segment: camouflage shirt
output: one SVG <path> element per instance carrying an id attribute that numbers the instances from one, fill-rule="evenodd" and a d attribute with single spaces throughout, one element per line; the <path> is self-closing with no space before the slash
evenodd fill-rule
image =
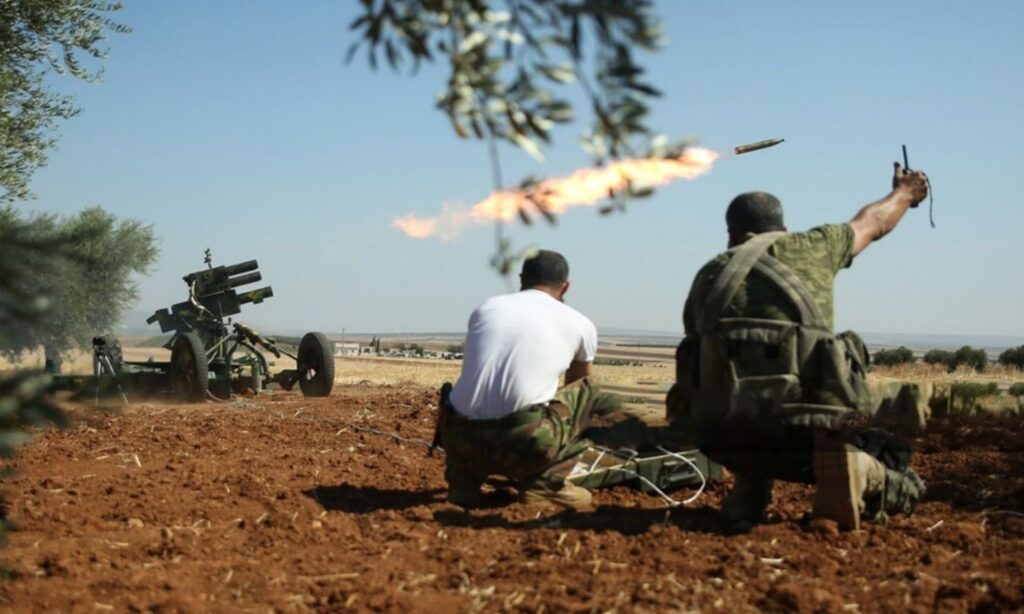
<path id="1" fill-rule="evenodd" d="M 828 322 L 829 328 L 833 328 L 833 285 L 835 273 L 852 264 L 854 233 L 850 224 L 829 224 L 798 233 L 790 233 L 777 240 L 769 250 L 770 254 L 792 269 L 807 287 Z M 773 284 L 753 271 L 740 286 L 733 299 L 723 312 L 723 317 L 745 317 L 789 321 L 799 321 L 799 315 L 786 296 Z M 710 289 L 729 257 L 724 252 L 704 265 L 695 277 L 684 308 L 684 325 L 687 335 L 696 332 L 696 317 L 703 305 Z"/>

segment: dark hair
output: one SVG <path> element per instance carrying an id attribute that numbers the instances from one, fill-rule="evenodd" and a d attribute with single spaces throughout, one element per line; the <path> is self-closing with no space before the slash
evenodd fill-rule
<path id="1" fill-rule="evenodd" d="M 756 234 L 773 231 L 784 230 L 783 212 L 781 202 L 774 195 L 764 192 L 748 192 L 736 196 L 729 205 L 726 214 L 727 227 L 730 232 L 740 234 L 752 233 Z"/>
<path id="2" fill-rule="evenodd" d="M 536 286 L 546 286 L 557 287 L 564 283 L 568 280 L 568 264 L 565 258 L 557 252 L 546 250 L 539 250 L 536 254 L 524 260 L 521 273 L 521 284 L 523 288 L 530 288 Z"/>

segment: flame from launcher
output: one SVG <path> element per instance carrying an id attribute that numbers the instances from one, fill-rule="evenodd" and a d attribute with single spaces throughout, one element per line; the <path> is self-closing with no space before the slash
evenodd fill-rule
<path id="1" fill-rule="evenodd" d="M 392 224 L 411 238 L 425 238 L 436 236 L 444 240 L 452 239 L 468 226 L 500 221 L 509 221 L 519 215 L 520 210 L 530 211 L 541 210 L 551 215 L 560 215 L 571 207 L 596 205 L 611 194 L 618 194 L 630 188 L 645 188 L 663 185 L 675 179 L 693 179 L 707 172 L 719 156 L 715 151 L 698 147 L 687 147 L 679 157 L 662 158 L 625 159 L 602 167 L 581 169 L 566 177 L 546 180 L 526 190 L 506 190 L 495 192 L 469 209 L 462 208 L 452 204 L 445 204 L 440 215 L 432 217 L 419 217 L 412 213 L 395 219 Z"/>

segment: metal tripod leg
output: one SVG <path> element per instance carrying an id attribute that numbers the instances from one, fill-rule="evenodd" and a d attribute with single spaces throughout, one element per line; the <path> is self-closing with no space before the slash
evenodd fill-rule
<path id="1" fill-rule="evenodd" d="M 94 383 L 94 407 L 98 407 L 99 394 L 100 388 L 100 374 L 102 376 L 103 366 L 99 356 L 94 353 L 94 374 L 96 375 Z"/>
<path id="2" fill-rule="evenodd" d="M 129 405 L 129 401 L 118 379 L 109 357 L 105 353 L 97 358 L 100 364 L 101 371 L 105 371 L 112 377 L 125 405 L 125 406 Z M 98 406 L 99 384 L 97 381 L 96 392 L 96 403 Z"/>

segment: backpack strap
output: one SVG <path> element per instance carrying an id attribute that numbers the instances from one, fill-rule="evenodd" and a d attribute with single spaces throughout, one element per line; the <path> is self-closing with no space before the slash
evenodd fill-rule
<path id="1" fill-rule="evenodd" d="M 698 315 L 697 330 L 702 334 L 717 322 L 722 312 L 731 301 L 755 264 L 767 251 L 773 243 L 784 235 L 785 231 L 776 231 L 756 235 L 740 245 L 729 250 L 730 258 L 716 279 Z"/>
<path id="2" fill-rule="evenodd" d="M 805 284 L 790 267 L 776 258 L 766 254 L 756 262 L 753 268 L 772 282 L 777 288 L 783 292 L 798 311 L 802 325 L 828 329 L 829 325 L 816 301 Z"/>
<path id="3" fill-rule="evenodd" d="M 772 244 L 787 233 L 781 231 L 757 234 L 742 244 L 730 250 L 730 258 L 716 279 L 699 315 L 698 330 L 703 332 L 714 326 L 720 317 L 752 270 L 756 270 L 786 295 L 798 312 L 801 324 L 826 329 L 830 328 L 820 308 L 802 280 L 785 264 L 767 253 Z"/>

